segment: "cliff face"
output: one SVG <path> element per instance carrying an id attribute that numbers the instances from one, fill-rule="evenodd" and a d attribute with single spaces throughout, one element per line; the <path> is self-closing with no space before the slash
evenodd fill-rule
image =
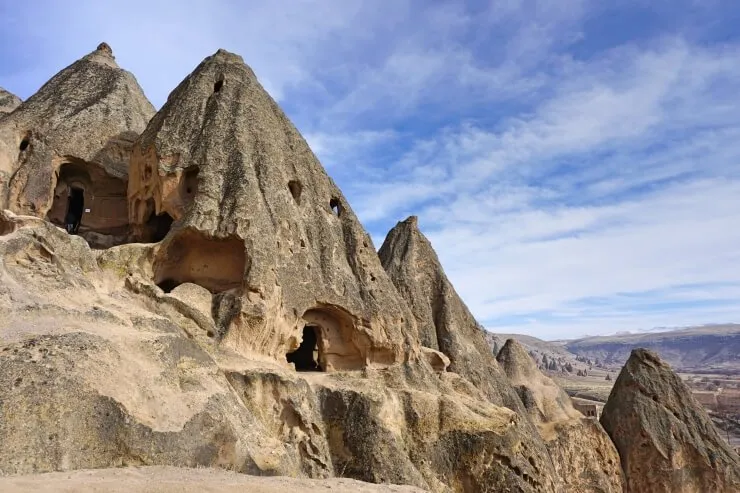
<path id="1" fill-rule="evenodd" d="M 714 492 L 732 492 L 740 490 L 740 458 L 718 434 L 706 412 L 693 397 L 690 390 L 658 355 L 645 349 L 635 349 L 616 381 L 602 414 L 601 422 L 619 451 L 627 485 L 627 492 L 678 492 L 684 493 Z"/>
<path id="2" fill-rule="evenodd" d="M 7 208 L 17 213 L 46 218 L 60 225 L 64 225 L 68 207 L 68 197 L 77 192 L 85 200 L 79 211 L 82 221 L 80 233 L 93 233 L 124 238 L 127 232 L 126 185 L 130 149 L 133 141 L 145 127 L 154 111 L 132 74 L 118 67 L 108 46 L 102 43 L 96 50 L 61 71 L 11 113 L 0 119 L 0 208 Z"/>
<path id="3" fill-rule="evenodd" d="M 525 348 L 514 339 L 508 339 L 497 355 L 497 359 L 522 400 L 530 416 L 536 423 L 555 465 L 556 472 L 563 481 L 563 491 L 577 492 L 594 491 L 617 493 L 623 491 L 623 481 L 618 452 L 605 431 L 595 419 L 587 418 L 575 410 L 567 394 L 548 377 L 541 373 Z"/>

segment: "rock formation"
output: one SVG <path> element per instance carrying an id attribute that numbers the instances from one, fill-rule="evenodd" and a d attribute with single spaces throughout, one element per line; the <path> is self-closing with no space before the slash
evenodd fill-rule
<path id="1" fill-rule="evenodd" d="M 740 491 L 740 458 L 718 434 L 706 412 L 694 398 L 690 390 L 658 355 L 645 349 L 635 349 L 631 354 L 615 383 L 602 414 L 601 422 L 618 449 L 626 479 L 626 492 L 647 492 L 695 493 L 706 492 L 727 493 Z"/>
<path id="2" fill-rule="evenodd" d="M 498 363 L 485 338 L 483 330 L 458 295 L 446 275 L 430 242 L 419 230 L 417 217 L 411 217 L 396 225 L 389 233 L 379 252 L 382 262 L 401 295 L 406 299 L 416 319 L 422 344 L 440 351 L 449 358 L 451 370 L 471 381 L 493 402 L 506 405 L 537 424 L 536 430 L 531 430 L 533 435 L 541 434 L 542 439 L 533 441 L 553 458 L 553 469 L 550 473 L 559 481 L 558 490 L 571 492 L 590 491 L 621 492 L 621 478 L 616 450 L 603 429 L 596 423 L 585 418 L 573 408 L 567 395 L 548 378 L 541 374 L 525 350 L 512 339 L 500 350 Z"/>
<path id="3" fill-rule="evenodd" d="M 184 80 L 134 143 L 130 159 L 127 221 L 137 242 L 94 250 L 79 236 L 69 234 L 44 219 L 43 207 L 17 207 L 35 202 L 32 188 L 12 186 L 15 208 L 35 214 L 0 213 L 0 383 L 0 472 L 11 474 L 135 465 L 212 466 L 253 474 L 319 478 L 340 476 L 378 483 L 407 484 L 436 492 L 521 491 L 561 491 L 552 461 L 517 396 L 492 359 L 493 370 L 467 368 L 468 374 L 445 371 L 452 359 L 420 342 L 414 314 L 387 275 L 369 238 L 346 201 L 298 133 L 238 56 L 219 50 Z M 464 359 L 466 339 L 452 336 L 457 369 L 473 361 Z M 104 46 L 81 66 L 112 60 Z M 18 120 L 29 100 L 0 124 Z M 97 108 L 100 98 L 79 96 Z M 99 162 L 84 155 L 79 162 Z M 519 409 L 521 415 L 499 404 Z"/>
<path id="4" fill-rule="evenodd" d="M 61 71 L 14 111 L 0 120 L 0 209 L 6 208 L 18 213 L 47 218 L 58 225 L 65 225 L 65 215 L 70 212 L 81 220 L 80 234 L 90 233 L 89 240 L 103 243 L 122 242 L 128 234 L 128 219 L 126 195 L 128 162 L 132 142 L 143 130 L 154 112 L 133 75 L 118 67 L 108 45 L 103 43 L 94 51 Z M 76 200 L 77 207 L 67 207 L 73 196 Z"/>
<path id="5" fill-rule="evenodd" d="M 18 97 L 0 87 L 0 118 L 16 109 L 20 105 L 22 101 Z"/>
<path id="6" fill-rule="evenodd" d="M 221 50 L 204 61 L 177 87 L 137 141 L 132 154 L 129 185 L 130 221 L 140 241 L 159 241 L 166 235 L 154 263 L 155 283 L 171 285 L 189 282 L 201 285 L 219 297 L 218 314 L 219 332 L 227 345 L 243 353 L 257 353 L 284 361 L 287 353 L 298 349 L 306 324 L 316 331 L 319 364 L 323 370 L 360 369 L 369 366 L 382 367 L 403 361 L 415 351 L 415 325 L 378 261 L 373 245 L 343 195 L 323 169 L 299 133 L 259 83 L 251 69 L 236 55 Z M 171 231 L 161 225 L 173 222 Z"/>
<path id="7" fill-rule="evenodd" d="M 388 234 L 379 251 L 381 262 L 400 294 L 407 302 L 417 323 L 422 346 L 441 352 L 450 359 L 450 370 L 463 376 L 481 389 L 492 402 L 506 406 L 516 411 L 521 411 L 521 404 L 500 368 L 484 336 L 484 332 L 447 278 L 432 245 L 418 228 L 418 219 L 412 216 L 396 225 Z"/>
<path id="8" fill-rule="evenodd" d="M 552 457 L 558 474 L 564 481 L 563 491 L 579 492 L 584 491 L 595 491 L 620 493 L 623 489 L 623 482 L 617 450 L 604 430 L 595 419 L 586 418 L 575 410 L 568 395 L 548 377 L 541 373 L 525 348 L 516 340 L 508 339 L 497 355 L 497 359 L 520 396 L 531 417 L 536 423 Z"/>

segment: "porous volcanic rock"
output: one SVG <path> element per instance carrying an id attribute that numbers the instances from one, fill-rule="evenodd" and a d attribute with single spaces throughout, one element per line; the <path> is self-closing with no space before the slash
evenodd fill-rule
<path id="1" fill-rule="evenodd" d="M 0 87 L 0 118 L 16 109 L 22 102 L 20 98 Z"/>
<path id="2" fill-rule="evenodd" d="M 727 493 L 740 491 L 740 458 L 719 435 L 703 407 L 694 398 L 690 390 L 672 370 L 657 354 L 645 349 L 634 349 L 617 379 L 602 413 L 601 422 L 618 449 L 626 479 L 626 492 L 702 493 L 706 492 Z"/>
<path id="3" fill-rule="evenodd" d="M 215 311 L 222 343 L 245 354 L 253 353 L 285 361 L 286 353 L 298 349 L 305 324 L 318 327 L 319 365 L 326 371 L 387 366 L 413 357 L 421 358 L 413 318 L 380 265 L 373 244 L 339 189 L 328 176 L 300 134 L 269 95 L 240 56 L 221 50 L 206 59 L 176 88 L 136 142 L 132 155 L 129 184 L 130 220 L 140 241 L 162 241 L 154 262 L 154 280 L 157 284 L 175 286 L 186 281 L 205 287 L 217 296 Z"/>
<path id="4" fill-rule="evenodd" d="M 126 208 L 127 171 L 131 146 L 154 113 L 154 108 L 144 95 L 134 76 L 117 65 L 109 47 L 104 42 L 94 51 L 61 71 L 11 113 L 0 119 L 0 209 L 9 209 L 17 213 L 47 218 L 58 224 L 64 224 L 68 195 L 75 189 L 84 196 L 84 209 L 90 209 L 83 213 L 80 233 L 88 232 L 124 237 L 128 230 L 128 216 Z"/>
<path id="5" fill-rule="evenodd" d="M 504 405 L 518 412 L 522 410 L 522 405 L 498 364 L 484 336 L 484 329 L 479 325 L 446 276 L 432 245 L 419 229 L 417 217 L 412 216 L 396 225 L 388 234 L 378 253 L 382 264 L 398 291 L 408 304 L 416 321 L 422 346 L 440 351 L 450 359 L 449 370 L 460 374 L 482 390 L 491 401 L 499 405 Z"/>
<path id="6" fill-rule="evenodd" d="M 618 493 L 623 491 L 623 481 L 618 452 L 606 432 L 595 419 L 587 418 L 575 410 L 569 397 L 555 382 L 540 371 L 524 346 L 514 339 L 508 339 L 497 355 L 498 361 L 521 398 L 531 417 L 537 424 L 555 465 L 556 471 L 563 482 L 563 491 L 576 493 L 593 491 Z"/>
<path id="7" fill-rule="evenodd" d="M 3 212 L 0 216 L 0 439 L 0 470 L 5 475 L 121 466 L 166 465 L 185 467 L 220 467 L 251 474 L 318 478 L 340 476 L 378 483 L 409 484 L 435 492 L 524 491 L 559 491 L 550 460 L 518 414 L 489 402 L 470 383 L 454 373 L 430 371 L 423 360 L 400 363 L 378 370 L 297 373 L 272 358 L 230 351 L 213 336 L 216 327 L 203 306 L 208 294 L 196 285 L 185 283 L 166 294 L 148 279 L 157 245 L 133 244 L 92 251 L 81 237 L 71 236 L 42 219 Z"/>

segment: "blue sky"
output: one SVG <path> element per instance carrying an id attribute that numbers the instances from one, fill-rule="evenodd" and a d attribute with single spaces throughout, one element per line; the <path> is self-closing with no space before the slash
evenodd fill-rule
<path id="1" fill-rule="evenodd" d="M 133 72 L 155 106 L 205 57 L 222 47 L 240 54 L 301 130 L 379 246 L 394 223 L 414 213 L 436 249 L 451 280 L 479 320 L 492 331 L 525 333 L 549 339 L 664 327 L 740 321 L 740 28 L 740 3 L 730 0 L 530 0 L 487 2 L 304 0 L 281 2 L 130 0 L 124 4 L 82 0 L 70 3 L 39 1 L 31 8 L 0 0 L 0 86 L 26 98 L 60 69 L 107 40 L 121 66 Z"/>

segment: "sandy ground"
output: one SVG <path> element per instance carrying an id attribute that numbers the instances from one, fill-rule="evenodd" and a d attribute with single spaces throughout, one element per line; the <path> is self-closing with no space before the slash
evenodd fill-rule
<path id="1" fill-rule="evenodd" d="M 24 476 L 0 477 L 0 491 L 4 493 L 192 493 L 200 492 L 207 493 L 286 493 L 330 492 L 367 493 L 420 493 L 424 490 L 407 486 L 385 485 L 376 485 L 348 479 L 311 480 L 282 477 L 265 477 L 249 476 L 218 469 L 190 469 L 155 466 L 61 472 Z"/>

